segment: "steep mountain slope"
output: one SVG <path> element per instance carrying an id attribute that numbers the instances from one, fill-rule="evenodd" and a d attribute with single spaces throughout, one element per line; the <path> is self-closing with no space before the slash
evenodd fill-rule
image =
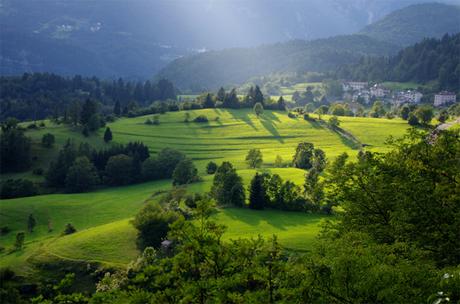
<path id="1" fill-rule="evenodd" d="M 415 5 L 396 11 L 392 13 L 380 20 L 364 28 L 360 33 L 377 39 L 399 45 L 405 46 L 413 44 L 427 37 L 439 38 L 446 33 L 455 33 L 460 32 L 460 6 L 454 6 L 435 3 L 428 3 Z"/>

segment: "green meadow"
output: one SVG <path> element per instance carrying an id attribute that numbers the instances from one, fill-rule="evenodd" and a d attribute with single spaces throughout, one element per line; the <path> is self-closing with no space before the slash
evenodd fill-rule
<path id="1" fill-rule="evenodd" d="M 165 180 L 115 188 L 106 188 L 83 194 L 50 194 L 33 197 L 4 200 L 0 202 L 0 226 L 8 226 L 12 231 L 8 234 L 0 237 L 0 246 L 5 248 L 0 254 L 0 267 L 8 266 L 24 273 L 31 271 L 34 262 L 55 259 L 74 261 L 89 261 L 120 267 L 135 259 L 138 253 L 135 242 L 136 231 L 129 222 L 155 192 L 172 188 L 171 181 Z M 160 115 L 160 125 L 148 125 L 143 123 L 153 115 L 133 118 L 122 118 L 108 125 L 112 130 L 115 143 L 126 143 L 132 141 L 143 141 L 153 154 L 166 147 L 178 149 L 194 160 L 203 181 L 187 186 L 190 192 L 209 192 L 213 177 L 205 173 L 205 166 L 210 160 L 219 163 L 223 161 L 232 161 L 247 186 L 256 170 L 248 169 L 244 160 L 248 149 L 259 148 L 263 152 L 264 165 L 257 170 L 279 174 L 283 179 L 303 185 L 305 171 L 288 167 L 275 169 L 273 165 L 276 156 L 280 155 L 287 166 L 292 159 L 297 144 L 303 141 L 312 142 L 315 146 L 324 150 L 330 161 L 344 151 L 355 156 L 358 151 L 336 133 L 318 124 L 305 121 L 302 117 L 289 118 L 285 112 L 267 111 L 258 118 L 251 110 L 204 109 L 189 112 L 191 120 L 198 115 L 207 115 L 208 123 L 184 122 L 186 112 L 171 112 Z M 270 210 L 260 211 L 230 208 L 219 210 L 214 216 L 218 222 L 227 225 L 226 240 L 249 237 L 277 235 L 282 245 L 293 250 L 309 250 L 319 230 L 319 224 L 325 216 Z M 81 142 L 87 142 L 97 149 L 109 145 L 102 141 L 103 130 L 86 138 L 76 129 L 63 125 L 55 125 L 47 120 L 45 128 L 27 131 L 26 135 L 32 137 L 34 153 L 40 157 L 34 160 L 33 168 L 46 168 L 68 138 Z M 407 122 L 399 119 L 384 119 L 340 117 L 341 127 L 351 133 L 373 151 L 387 151 L 385 140 L 391 135 L 398 137 L 404 134 L 408 127 Z M 32 212 L 38 222 L 34 232 L 26 234 L 25 249 L 19 252 L 10 253 L 17 231 L 26 231 L 27 217 Z M 39 143 L 42 135 L 49 132 L 56 136 L 56 146 L 51 149 L 42 148 Z M 61 236 L 66 223 L 72 223 L 78 231 L 74 235 Z M 44 178 L 26 172 L 1 177 L 26 177 L 39 181 Z"/>

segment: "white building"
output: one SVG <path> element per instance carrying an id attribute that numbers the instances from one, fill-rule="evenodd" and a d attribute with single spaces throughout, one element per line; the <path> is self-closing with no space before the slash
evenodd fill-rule
<path id="1" fill-rule="evenodd" d="M 394 103 L 398 105 L 400 105 L 406 103 L 420 103 L 421 99 L 423 96 L 423 94 L 415 90 L 410 90 L 406 91 L 398 92 L 395 95 Z"/>
<path id="2" fill-rule="evenodd" d="M 352 81 L 348 82 L 344 82 L 342 85 L 344 91 L 348 91 L 352 90 L 359 91 L 365 89 L 368 85 L 368 83 L 366 82 L 361 82 Z"/>
<path id="3" fill-rule="evenodd" d="M 378 97 L 376 98 L 381 98 L 386 96 L 388 92 L 384 87 L 378 84 L 376 84 L 370 88 L 370 92 L 371 96 Z"/>
<path id="4" fill-rule="evenodd" d="M 438 107 L 441 106 L 449 104 L 457 102 L 456 101 L 456 94 L 451 92 L 443 91 L 435 95 L 434 102 L 434 106 Z"/>

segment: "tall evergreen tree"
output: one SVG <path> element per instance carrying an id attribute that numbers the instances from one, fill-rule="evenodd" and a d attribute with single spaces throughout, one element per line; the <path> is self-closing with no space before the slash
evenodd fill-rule
<path id="1" fill-rule="evenodd" d="M 256 173 L 251 182 L 249 190 L 250 194 L 249 199 L 249 208 L 254 209 L 262 210 L 267 204 L 268 200 L 265 187 L 264 186 L 264 178 L 263 176 Z"/>
<path id="2" fill-rule="evenodd" d="M 80 116 L 80 121 L 82 125 L 86 125 L 90 121 L 91 117 L 97 113 L 97 104 L 94 100 L 88 99 L 87 99 L 83 105 L 82 108 Z"/>
<path id="3" fill-rule="evenodd" d="M 217 100 L 223 102 L 225 99 L 226 93 L 224 88 L 222 87 L 218 90 L 217 95 Z"/>
<path id="4" fill-rule="evenodd" d="M 122 112 L 121 105 L 119 101 L 117 100 L 114 106 L 114 113 L 116 116 L 120 116 Z"/>
<path id="5" fill-rule="evenodd" d="M 211 94 L 209 93 L 207 93 L 205 99 L 203 103 L 203 108 L 214 108 L 215 106 L 214 101 Z"/>
<path id="6" fill-rule="evenodd" d="M 111 131 L 109 127 L 107 127 L 104 134 L 104 140 L 106 143 L 110 142 L 113 138 L 112 132 Z"/>

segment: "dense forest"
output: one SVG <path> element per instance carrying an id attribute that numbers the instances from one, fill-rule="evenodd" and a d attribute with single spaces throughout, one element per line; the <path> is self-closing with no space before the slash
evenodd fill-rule
<path id="1" fill-rule="evenodd" d="M 427 37 L 439 38 L 446 33 L 453 34 L 457 33 L 460 29 L 460 6 L 448 5 L 440 3 L 424 3 L 413 5 L 393 12 L 381 19 L 365 27 L 360 33 L 364 34 L 376 39 L 402 46 L 408 46 L 418 42 Z"/>
<path id="2" fill-rule="evenodd" d="M 71 78 L 63 77 L 58 75 L 46 73 L 38 73 L 30 74 L 26 73 L 21 76 L 8 76 L 0 77 L 0 121 L 10 116 L 21 120 L 28 119 L 42 119 L 51 116 L 57 117 L 63 115 L 66 108 L 77 102 L 81 103 L 89 98 L 95 100 L 103 105 L 110 106 L 110 110 L 118 101 L 124 108 L 130 102 L 134 102 L 141 106 L 149 105 L 153 102 L 159 100 L 176 99 L 177 90 L 169 80 L 162 79 L 155 83 L 150 81 L 142 82 L 133 82 L 125 81 L 121 78 L 115 81 L 102 80 L 95 77 L 88 78 L 77 75 Z"/>
<path id="3" fill-rule="evenodd" d="M 447 34 L 440 39 L 426 39 L 412 46 L 405 48 L 396 55 L 390 58 L 382 57 L 376 58 L 366 57 L 362 59 L 360 63 L 353 65 L 347 65 L 339 68 L 337 72 L 337 78 L 370 81 L 392 81 L 426 83 L 432 81 L 436 81 L 438 85 L 438 89 L 444 89 L 456 91 L 460 91 L 460 34 L 452 35 Z"/>

